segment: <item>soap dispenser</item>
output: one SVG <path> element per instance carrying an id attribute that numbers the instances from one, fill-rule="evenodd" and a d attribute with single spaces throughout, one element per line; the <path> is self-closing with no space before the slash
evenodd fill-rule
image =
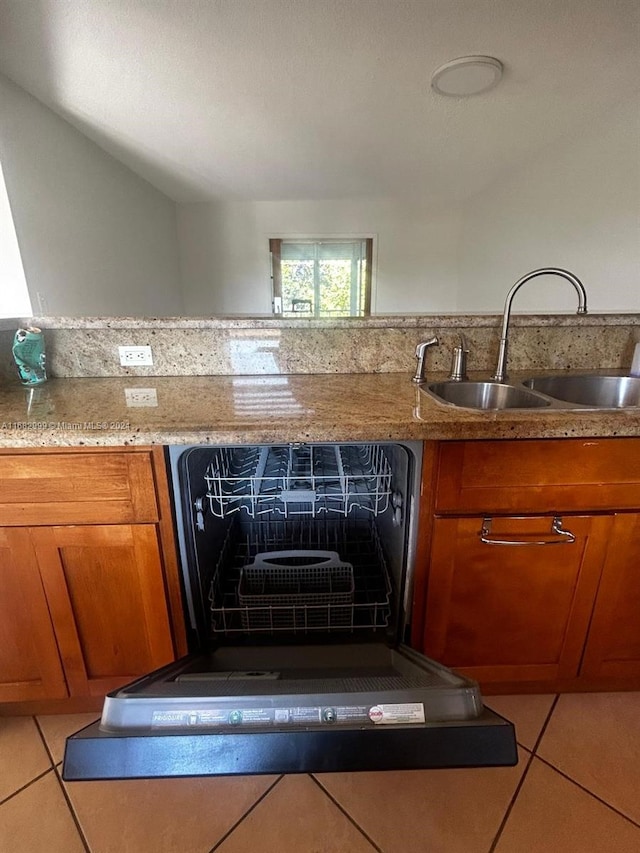
<path id="1" fill-rule="evenodd" d="M 46 369 L 46 358 L 43 332 L 39 328 L 28 326 L 17 330 L 13 342 L 12 353 L 22 384 L 32 386 L 45 382 L 47 378 Z"/>

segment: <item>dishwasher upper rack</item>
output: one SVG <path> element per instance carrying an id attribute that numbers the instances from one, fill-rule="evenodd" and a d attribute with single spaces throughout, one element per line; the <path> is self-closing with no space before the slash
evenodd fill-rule
<path id="1" fill-rule="evenodd" d="M 213 452 L 205 473 L 208 506 L 213 516 L 221 518 L 240 511 L 251 519 L 271 513 L 286 518 L 298 516 L 313 517 L 324 514 L 347 516 L 355 509 L 369 511 L 374 517 L 389 508 L 392 491 L 392 470 L 383 447 L 375 444 L 353 445 L 332 445 L 295 444 L 285 445 L 216 448 Z"/>

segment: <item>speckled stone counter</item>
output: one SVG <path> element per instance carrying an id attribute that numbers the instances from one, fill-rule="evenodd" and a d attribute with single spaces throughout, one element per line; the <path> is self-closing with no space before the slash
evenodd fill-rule
<path id="1" fill-rule="evenodd" d="M 15 383 L 5 383 L 0 389 L 0 447 L 106 446 L 207 443 L 255 443 L 289 441 L 370 441 L 385 440 L 640 436 L 640 409 L 613 411 L 552 411 L 543 409 L 494 412 L 477 412 L 441 405 L 412 385 L 409 373 L 366 374 L 115 378 L 69 378 L 52 380 L 32 391 Z M 125 389 L 145 390 L 144 397 L 157 399 L 157 406 L 127 406 Z"/>

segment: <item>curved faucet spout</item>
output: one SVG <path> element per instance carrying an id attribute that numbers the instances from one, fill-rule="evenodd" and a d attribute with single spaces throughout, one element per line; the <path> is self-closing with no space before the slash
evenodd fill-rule
<path id="1" fill-rule="evenodd" d="M 532 279 L 542 275 L 553 275 L 563 278 L 572 284 L 578 295 L 578 305 L 577 314 L 587 314 L 587 293 L 582 283 L 572 272 L 559 268 L 542 268 L 533 271 L 523 276 L 512 286 L 507 295 L 504 308 L 497 365 L 493 379 L 498 382 L 504 382 L 508 376 L 506 372 L 509 326 L 512 302 L 515 295 L 522 285 Z"/>

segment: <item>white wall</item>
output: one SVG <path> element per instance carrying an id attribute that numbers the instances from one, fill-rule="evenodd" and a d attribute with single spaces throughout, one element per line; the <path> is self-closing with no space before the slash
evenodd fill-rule
<path id="1" fill-rule="evenodd" d="M 374 312 L 379 313 L 470 311 L 500 313 L 509 287 L 526 272 L 544 266 L 560 266 L 574 271 L 586 284 L 591 312 L 640 311 L 640 112 L 635 101 L 621 105 L 571 136 L 452 211 L 432 210 L 427 200 L 420 205 L 401 200 L 342 200 L 307 202 L 248 202 L 178 205 L 178 224 L 186 312 L 196 314 L 270 312 L 268 237 L 288 235 L 377 235 L 377 256 L 374 260 Z M 572 311 L 578 306 L 573 289 L 555 279 L 539 278 L 519 293 L 513 309 L 538 313 Z"/>
<path id="2" fill-rule="evenodd" d="M 640 137 L 640 111 L 635 101 L 621 106 L 594 127 L 577 129 L 572 136 L 475 197 L 465 208 L 460 251 L 460 303 L 464 301 L 469 310 L 501 310 L 508 287 L 531 269 L 548 266 L 564 267 L 574 272 L 586 285 L 590 312 L 640 311 L 640 160 L 638 144 Z M 524 286 L 514 301 L 514 311 L 551 312 L 576 309 L 575 291 L 557 280 L 541 277 Z"/>
<path id="3" fill-rule="evenodd" d="M 426 198 L 420 204 L 404 199 L 365 199 L 281 202 L 247 201 L 177 205 L 22 90 L 0 76 L 0 154 L 33 309 L 39 313 L 38 292 L 45 297 L 44 313 L 65 315 L 140 315 L 266 313 L 271 311 L 267 240 L 272 236 L 375 235 L 373 310 L 378 313 L 499 312 L 509 286 L 525 272 L 543 265 L 567 266 L 585 281 L 592 311 L 640 310 L 640 115 L 635 102 L 619 106 L 610 116 L 574 134 L 455 210 L 435 209 Z M 569 287 L 539 280 L 517 295 L 516 311 L 561 311 L 574 309 L 575 297 Z"/>
<path id="4" fill-rule="evenodd" d="M 269 237 L 305 235 L 310 236 L 354 235 L 375 237 L 373 310 L 378 313 L 436 312 L 454 310 L 457 285 L 457 251 L 460 222 L 458 214 L 394 200 L 358 199 L 354 200 L 254 202 L 228 202 L 178 205 L 178 231 L 180 240 L 185 308 L 188 314 L 235 313 L 263 313 L 271 311 L 268 245 Z"/>
<path id="5" fill-rule="evenodd" d="M 0 77 L 0 154 L 33 311 L 41 313 L 37 293 L 45 299 L 44 313 L 59 315 L 170 315 L 183 313 L 179 279 L 179 265 L 175 203 L 102 150 L 74 128 L 6 78 Z"/>

